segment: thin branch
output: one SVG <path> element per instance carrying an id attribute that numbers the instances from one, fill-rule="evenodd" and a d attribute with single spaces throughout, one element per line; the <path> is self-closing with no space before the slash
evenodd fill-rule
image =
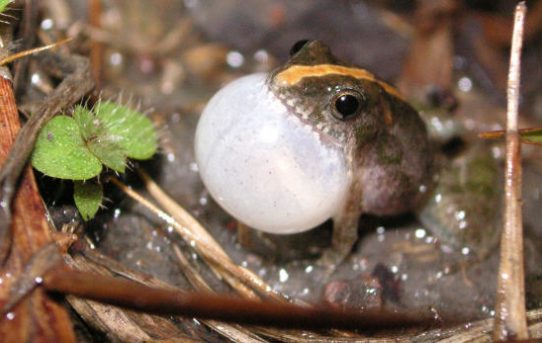
<path id="1" fill-rule="evenodd" d="M 344 311 L 326 307 L 308 307 L 276 302 L 264 302 L 208 293 L 194 293 L 148 287 L 131 281 L 95 274 L 72 271 L 65 268 L 55 268 L 43 276 L 43 286 L 46 290 L 73 295 L 149 313 L 184 316 L 213 319 L 246 324 L 277 326 L 283 328 L 313 328 L 333 327 L 350 329 L 403 327 L 423 323 L 427 324 L 427 318 L 415 318 L 409 315 L 394 313 L 384 313 L 380 311 L 355 312 L 351 311 Z"/>
<path id="2" fill-rule="evenodd" d="M 493 336 L 494 340 L 527 339 L 528 335 L 525 304 L 523 244 L 521 198 L 521 166 L 520 155 L 521 145 L 517 126 L 518 116 L 520 76 L 520 63 L 526 7 L 525 2 L 521 2 L 516 6 L 509 70 L 507 96 L 508 100 L 506 138 L 505 194 L 504 225 L 501 240 L 501 251 L 496 301 L 496 315 Z"/>

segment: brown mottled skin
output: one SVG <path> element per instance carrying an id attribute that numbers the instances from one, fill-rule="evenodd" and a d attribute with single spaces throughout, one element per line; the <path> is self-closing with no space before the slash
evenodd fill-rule
<path id="1" fill-rule="evenodd" d="M 392 87 L 373 80 L 357 78 L 347 74 L 330 73 L 325 75 L 304 77 L 294 84 L 287 84 L 281 81 L 279 75 L 293 66 L 335 65 L 353 67 L 340 61 L 332 55 L 328 47 L 317 41 L 309 41 L 283 66 L 272 72 L 268 80 L 270 88 L 301 121 L 311 126 L 319 135 L 324 143 L 337 146 L 344 151 L 351 180 L 350 195 L 342 211 L 333 217 L 334 224 L 332 248 L 324 254 L 322 262 L 329 266 L 334 266 L 346 257 L 357 239 L 357 226 L 359 217 L 363 212 L 378 215 L 394 215 L 413 209 L 419 202 L 422 195 L 419 191 L 420 185 L 427 183 L 429 178 L 432 159 L 425 124 L 414 109 L 402 99 L 384 90 Z M 337 94 L 345 90 L 354 90 L 362 94 L 363 100 L 359 113 L 354 117 L 342 120 L 333 115 L 334 105 Z"/>

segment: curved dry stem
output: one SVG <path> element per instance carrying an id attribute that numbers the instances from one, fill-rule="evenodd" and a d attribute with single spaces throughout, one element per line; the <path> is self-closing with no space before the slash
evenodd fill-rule
<path id="1" fill-rule="evenodd" d="M 281 301 L 287 301 L 284 297 L 276 292 L 259 277 L 251 271 L 243 267 L 236 264 L 231 259 L 209 233 L 204 229 L 202 225 L 170 198 L 148 177 L 144 180 L 148 190 L 162 206 L 172 213 L 172 216 L 161 210 L 156 206 L 136 192 L 125 185 L 117 179 L 112 177 L 109 180 L 129 196 L 153 212 L 160 218 L 173 227 L 180 236 L 201 255 L 208 264 L 235 289 L 246 297 L 253 298 L 258 298 L 258 295 L 243 285 L 248 285 L 259 293 L 265 295 L 270 298 Z"/>

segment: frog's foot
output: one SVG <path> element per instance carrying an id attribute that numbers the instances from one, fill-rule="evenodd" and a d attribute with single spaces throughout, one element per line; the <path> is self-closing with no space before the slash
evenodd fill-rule
<path id="1" fill-rule="evenodd" d="M 336 250 L 336 249 L 331 248 L 326 250 L 318 260 L 316 264 L 320 267 L 333 272 L 344 260 L 348 255 L 349 250 L 345 252 Z"/>
<path id="2" fill-rule="evenodd" d="M 343 262 L 350 253 L 358 237 L 357 234 L 357 219 L 359 215 L 356 213 L 349 213 L 348 215 L 340 217 L 334 218 L 334 224 L 332 240 L 332 244 L 330 248 L 326 250 L 317 262 L 317 265 L 329 271 L 330 276 L 336 268 Z"/>

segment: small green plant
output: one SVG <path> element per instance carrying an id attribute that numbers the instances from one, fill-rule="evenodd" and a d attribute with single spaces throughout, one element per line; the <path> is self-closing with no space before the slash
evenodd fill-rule
<path id="1" fill-rule="evenodd" d="M 50 120 L 42 129 L 38 136 L 32 158 L 32 165 L 45 175 L 56 178 L 72 180 L 74 184 L 74 201 L 84 220 L 88 220 L 94 217 L 102 202 L 103 196 L 103 190 L 98 178 L 105 167 L 119 173 L 125 173 L 128 158 L 142 160 L 151 158 L 157 150 L 158 144 L 157 133 L 150 119 L 142 113 L 110 101 L 101 101 L 91 110 L 79 105 L 74 109 L 73 116 L 59 115 Z"/>
<path id="2" fill-rule="evenodd" d="M 0 13 L 3 12 L 10 3 L 14 1 L 12 0 L 0 0 Z"/>

